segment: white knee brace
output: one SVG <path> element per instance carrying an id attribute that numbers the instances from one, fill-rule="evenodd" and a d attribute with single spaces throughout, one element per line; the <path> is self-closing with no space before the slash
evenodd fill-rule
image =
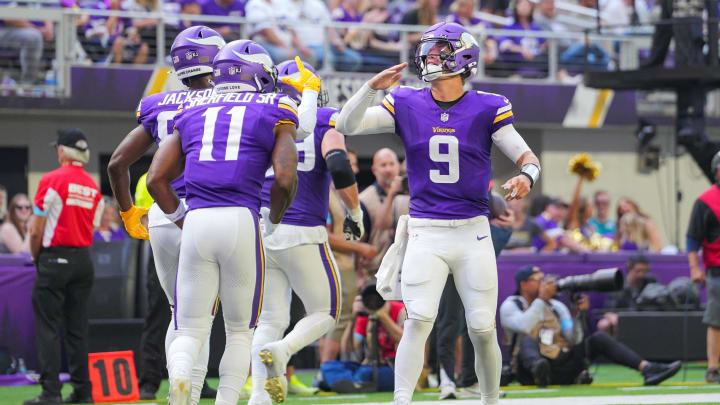
<path id="1" fill-rule="evenodd" d="M 491 312 L 484 309 L 477 309 L 467 315 L 467 321 L 469 332 L 479 335 L 487 334 L 494 331 L 496 326 L 495 323 L 495 318 Z"/>

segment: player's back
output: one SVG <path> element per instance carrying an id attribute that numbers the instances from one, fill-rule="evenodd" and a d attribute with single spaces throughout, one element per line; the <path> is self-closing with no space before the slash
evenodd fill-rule
<path id="1" fill-rule="evenodd" d="M 510 102 L 503 96 L 475 91 L 468 91 L 457 102 L 447 109 L 441 108 L 433 99 L 429 88 L 418 89 L 406 87 L 398 87 L 385 97 L 382 105 L 394 116 L 396 132 L 402 139 L 405 145 L 410 192 L 411 196 L 410 215 L 417 218 L 460 219 L 489 214 L 487 192 L 491 174 L 490 154 L 492 143 L 492 134 L 502 126 L 512 123 L 512 114 Z"/>
<path id="2" fill-rule="evenodd" d="M 241 92 L 216 95 L 194 99 L 184 104 L 182 110 L 175 119 L 175 126 L 179 133 L 185 158 L 185 178 L 187 193 L 187 202 L 190 210 L 199 208 L 237 206 L 247 207 L 257 213 L 260 206 L 260 194 L 266 171 L 271 164 L 271 155 L 275 144 L 274 129 L 276 125 L 285 124 L 297 125 L 296 104 L 288 98 L 270 93 Z"/>
<path id="3" fill-rule="evenodd" d="M 177 113 L 179 108 L 185 101 L 198 97 L 206 97 L 212 94 L 213 88 L 207 88 L 205 89 L 170 91 L 151 95 L 142 99 L 138 105 L 137 112 L 137 122 L 144 127 L 148 134 L 152 136 L 155 141 L 158 145 L 169 135 L 173 133 L 174 124 L 173 121 Z M 182 175 L 171 183 L 176 192 L 179 197 L 184 197 L 185 193 L 185 187 L 183 175 Z"/>
<path id="4" fill-rule="evenodd" d="M 329 189 L 331 177 L 322 154 L 322 141 L 325 135 L 329 130 L 334 128 L 338 110 L 333 108 L 319 108 L 317 112 L 317 120 L 313 135 L 296 142 L 298 153 L 298 164 L 297 168 L 298 178 L 297 191 L 293 202 L 286 212 L 281 223 L 289 225 L 304 226 L 324 226 L 327 220 L 329 197 Z M 263 187 L 263 206 L 269 206 L 270 188 L 275 178 L 271 168 L 266 174 L 266 178 Z"/>

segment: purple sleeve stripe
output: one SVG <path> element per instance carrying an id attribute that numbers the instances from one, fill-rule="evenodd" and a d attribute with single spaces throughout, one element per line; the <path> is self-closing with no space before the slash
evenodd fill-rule
<path id="1" fill-rule="evenodd" d="M 513 117 L 509 117 L 501 121 L 494 123 L 491 128 L 491 134 L 494 133 L 501 128 L 502 128 L 507 125 L 512 124 L 514 121 Z"/>

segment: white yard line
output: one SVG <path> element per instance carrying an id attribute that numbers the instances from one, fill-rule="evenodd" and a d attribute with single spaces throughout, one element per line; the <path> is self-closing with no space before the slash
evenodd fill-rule
<path id="1" fill-rule="evenodd" d="M 594 397 L 590 396 L 568 397 L 535 398 L 505 399 L 500 399 L 500 405 L 609 405 L 636 404 L 686 404 L 708 402 L 713 402 L 720 403 L 720 394 L 666 394 L 662 395 L 643 395 L 621 396 L 604 396 Z M 479 400 L 455 400 L 451 401 L 451 405 L 479 405 Z M 421 401 L 422 405 L 448 405 L 450 401 Z M 382 403 L 365 403 L 361 405 L 388 405 L 389 401 Z"/>

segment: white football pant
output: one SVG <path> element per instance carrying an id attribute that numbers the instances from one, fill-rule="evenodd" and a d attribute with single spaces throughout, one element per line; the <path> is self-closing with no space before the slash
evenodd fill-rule
<path id="1" fill-rule="evenodd" d="M 219 367 L 220 379 L 216 404 L 223 405 L 236 404 L 248 374 L 250 362 L 250 347 L 255 326 L 262 306 L 263 288 L 264 259 L 257 216 L 245 207 L 220 207 L 191 210 L 185 217 L 176 288 L 175 322 L 177 336 L 170 346 L 168 357 L 170 379 L 190 379 L 192 366 L 196 363 L 202 346 L 210 334 L 217 295 L 222 304 L 226 335 L 226 345 Z"/>
<path id="2" fill-rule="evenodd" d="M 408 225 L 408 244 L 404 259 L 401 280 L 402 294 L 408 317 L 404 325 L 404 332 L 397 351 L 395 374 L 395 404 L 409 403 L 422 369 L 425 344 L 438 312 L 439 302 L 449 272 L 453 273 L 455 285 L 464 304 L 468 331 L 475 350 L 475 366 L 484 405 L 498 404 L 500 375 L 502 362 L 495 326 L 498 288 L 496 261 L 487 217 L 482 216 L 464 220 L 441 220 L 410 218 Z"/>
<path id="3" fill-rule="evenodd" d="M 280 250 L 265 249 L 266 256 L 265 297 L 259 322 L 252 343 L 252 361 L 253 395 L 263 392 L 267 373 L 258 354 L 265 344 L 280 340 L 287 345 L 291 355 L 320 338 L 333 328 L 340 313 L 341 306 L 340 275 L 332 253 L 327 243 L 320 244 L 304 244 Z M 283 338 L 283 334 L 289 325 L 290 319 L 291 289 L 297 294 L 303 303 L 306 311 L 306 316 L 296 324 L 291 332 Z"/>
<path id="4" fill-rule="evenodd" d="M 157 204 L 153 204 L 148 215 L 149 219 L 148 229 L 150 237 L 150 244 L 152 249 L 156 272 L 161 286 L 166 295 L 172 311 L 174 305 L 175 283 L 180 253 L 181 235 L 181 229 L 164 218 L 164 215 Z M 202 347 L 199 357 L 193 367 L 191 379 L 192 383 L 191 405 L 197 405 L 200 399 L 200 395 L 206 374 L 209 355 L 209 335 Z M 173 318 L 171 319 L 165 339 L 165 353 L 167 358 L 169 348 L 176 335 Z"/>

